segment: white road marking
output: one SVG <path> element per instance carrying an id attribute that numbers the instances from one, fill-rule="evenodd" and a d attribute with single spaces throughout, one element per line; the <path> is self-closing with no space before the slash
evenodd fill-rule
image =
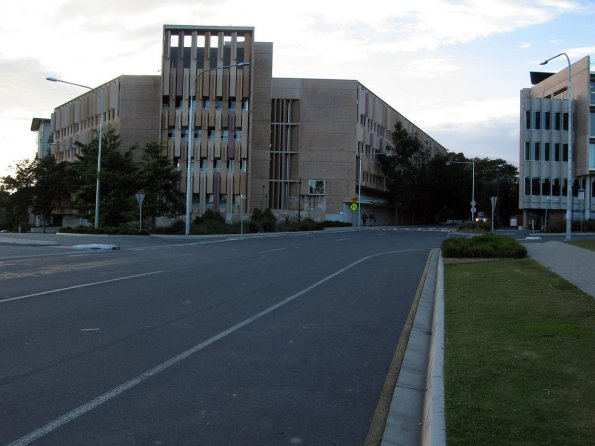
<path id="1" fill-rule="evenodd" d="M 258 253 L 260 254 L 264 254 L 274 252 L 281 251 L 286 249 L 288 248 L 277 248 L 279 249 L 274 249 L 261 252 Z"/>
<path id="2" fill-rule="evenodd" d="M 337 242 L 349 240 L 351 238 L 343 238 L 341 239 L 334 240 Z"/>
<path id="3" fill-rule="evenodd" d="M 69 290 L 87 287 L 102 284 L 124 280 L 135 278 L 163 273 L 165 271 L 154 271 L 151 272 L 134 275 L 122 277 L 84 284 L 68 287 L 52 290 L 21 296 L 0 300 L 0 303 L 25 299 L 38 296 L 56 293 Z"/>
<path id="4" fill-rule="evenodd" d="M 152 377 L 211 345 L 257 320 L 280 308 L 355 266 L 365 261 L 378 256 L 407 252 L 422 251 L 427 249 L 411 249 L 405 250 L 390 251 L 366 256 L 335 272 L 289 297 L 242 321 L 154 367 L 88 402 L 57 418 L 43 426 L 8 444 L 7 446 L 25 446 L 41 438 L 55 430 L 138 385 Z"/>
<path id="5" fill-rule="evenodd" d="M 81 332 L 94 331 L 98 331 L 101 329 L 99 328 L 84 328 L 86 329 L 81 329 Z"/>

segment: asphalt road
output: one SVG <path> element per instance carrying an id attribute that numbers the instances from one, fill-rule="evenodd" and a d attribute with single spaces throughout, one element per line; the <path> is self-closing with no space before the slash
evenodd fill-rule
<path id="1" fill-rule="evenodd" d="M 67 246 L 29 247 L 0 246 L 0 444 L 87 445 L 293 445 L 363 445 L 396 346 L 431 249 L 439 246 L 446 234 L 439 231 L 393 231 L 371 230 L 223 239 L 177 240 L 121 237 L 119 251 L 77 252 Z"/>

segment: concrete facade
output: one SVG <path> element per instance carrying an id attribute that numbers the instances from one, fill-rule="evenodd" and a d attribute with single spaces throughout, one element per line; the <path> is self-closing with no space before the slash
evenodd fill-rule
<path id="1" fill-rule="evenodd" d="M 388 204 L 384 178 L 374 156 L 386 153 L 386 146 L 390 144 L 392 131 L 397 121 L 401 122 L 408 131 L 417 135 L 431 154 L 443 153 L 447 150 L 356 80 L 273 78 L 272 99 L 270 180 L 266 200 L 268 206 L 278 215 L 299 215 L 317 220 L 324 219 L 355 223 L 361 213 L 373 214 L 377 224 L 394 224 L 396 220 L 395 209 Z M 352 197 L 360 195 L 360 159 L 361 163 L 361 200 L 359 213 L 350 209 Z M 324 194 L 320 188 L 311 187 L 317 183 L 324 186 Z"/>
<path id="2" fill-rule="evenodd" d="M 189 146 L 192 177 L 191 219 L 209 210 L 217 211 L 229 222 L 238 220 L 241 212 L 248 215 L 255 209 L 270 209 L 279 217 L 308 217 L 318 221 L 329 220 L 357 223 L 360 213 L 374 214 L 377 224 L 395 224 L 396 210 L 389 205 L 385 181 L 374 157 L 386 151 L 396 121 L 401 122 L 408 131 L 417 135 L 432 156 L 447 150 L 356 80 L 273 78 L 273 43 L 255 41 L 254 28 L 164 25 L 161 76 L 120 76 L 56 108 L 51 119 L 53 138 L 52 152 L 58 161 L 73 160 L 78 153 L 75 140 L 85 144 L 95 138 L 101 110 L 104 114 L 104 130 L 114 128 L 120 133 L 123 151 L 136 143 L 160 141 L 164 152 L 181 174 L 180 193 L 186 194 Z M 360 211 L 351 211 L 352 198 L 361 192 Z"/>
<path id="3" fill-rule="evenodd" d="M 519 207 L 523 212 L 524 222 L 527 227 L 533 222 L 538 226 L 545 226 L 548 219 L 562 221 L 567 208 L 568 166 L 569 156 L 568 135 L 569 130 L 568 81 L 568 68 L 553 74 L 539 73 L 538 81 L 530 88 L 522 89 L 520 96 L 520 170 Z M 574 155 L 573 159 L 572 210 L 572 220 L 588 220 L 595 215 L 595 74 L 590 71 L 590 60 L 588 56 L 572 64 L 572 101 L 573 127 L 572 142 Z"/>
<path id="4" fill-rule="evenodd" d="M 52 114 L 51 127 L 53 138 L 51 152 L 58 161 L 72 161 L 79 152 L 74 143 L 77 141 L 85 145 L 95 138 L 99 126 L 100 114 L 103 109 L 103 132 L 112 127 L 119 132 L 121 139 L 121 149 L 126 150 L 136 144 L 142 145 L 151 141 L 159 141 L 159 94 L 160 76 L 140 76 L 122 75 L 56 108 Z"/>
<path id="5" fill-rule="evenodd" d="M 36 132 L 37 157 L 42 158 L 51 153 L 51 144 L 53 136 L 51 130 L 51 120 L 46 118 L 33 118 L 31 126 L 31 131 Z"/>

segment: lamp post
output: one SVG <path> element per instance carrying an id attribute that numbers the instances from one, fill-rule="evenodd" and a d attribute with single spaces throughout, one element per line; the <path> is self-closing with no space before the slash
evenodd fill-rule
<path id="1" fill-rule="evenodd" d="M 472 164 L 472 190 L 471 211 L 471 224 L 475 221 L 474 217 L 476 209 L 475 207 L 477 203 L 476 204 L 475 197 L 475 160 L 467 161 L 455 161 L 449 160 L 451 161 L 446 161 L 446 165 L 449 166 L 452 164 Z"/>
<path id="2" fill-rule="evenodd" d="M 102 147 L 102 136 L 103 116 L 104 112 L 103 105 L 103 95 L 95 89 L 88 86 L 51 77 L 47 77 L 46 80 L 54 82 L 59 82 L 80 87 L 87 89 L 96 94 L 100 103 L 100 111 L 99 134 L 97 165 L 96 191 L 95 210 L 94 228 L 99 228 L 99 214 L 100 192 L 100 175 L 101 169 Z"/>
<path id="3" fill-rule="evenodd" d="M 572 203 L 573 171 L 573 146 L 572 129 L 573 125 L 572 102 L 572 98 L 573 94 L 572 89 L 572 70 L 570 60 L 566 53 L 561 53 L 540 63 L 540 65 L 545 65 L 550 61 L 561 56 L 565 56 L 568 66 L 568 117 L 568 143 L 569 151 L 568 155 L 567 186 L 567 198 L 566 221 L 566 240 L 571 240 L 572 230 Z"/>
<path id="4" fill-rule="evenodd" d="M 234 67 L 241 67 L 250 65 L 250 63 L 244 62 L 218 67 L 209 68 L 198 72 L 191 81 L 191 89 L 190 98 L 189 121 L 189 135 L 187 155 L 187 173 L 186 196 L 186 212 L 185 235 L 190 235 L 190 224 L 192 205 L 192 164 L 193 142 L 193 130 L 194 110 L 196 99 L 196 84 L 199 77 L 208 72 L 212 71 L 221 70 Z"/>

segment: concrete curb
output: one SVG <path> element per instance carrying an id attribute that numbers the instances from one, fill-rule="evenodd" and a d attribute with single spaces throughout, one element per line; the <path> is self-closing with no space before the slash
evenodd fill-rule
<path id="1" fill-rule="evenodd" d="M 444 272 L 443 258 L 440 253 L 438 262 L 432 328 L 432 336 L 426 382 L 426 389 L 424 404 L 423 426 L 421 444 L 431 446 L 446 446 L 445 405 L 444 370 Z"/>
<path id="2" fill-rule="evenodd" d="M 0 237 L 0 244 L 8 245 L 29 246 L 59 246 L 61 243 L 50 241 L 37 240 L 27 239 L 21 239 Z"/>
<path id="3" fill-rule="evenodd" d="M 441 443 L 439 433 L 444 431 L 444 391 L 440 384 L 442 379 L 443 355 L 431 356 L 435 353 L 443 353 L 443 337 L 435 340 L 434 332 L 436 324 L 442 316 L 434 311 L 436 297 L 443 294 L 436 291 L 443 289 L 442 276 L 439 272 L 441 264 L 440 249 L 433 249 L 428 273 L 423 288 L 417 311 L 414 319 L 413 326 L 391 403 L 381 446 L 392 446 L 396 445 L 409 446 L 422 444 L 445 445 L 445 441 Z"/>

